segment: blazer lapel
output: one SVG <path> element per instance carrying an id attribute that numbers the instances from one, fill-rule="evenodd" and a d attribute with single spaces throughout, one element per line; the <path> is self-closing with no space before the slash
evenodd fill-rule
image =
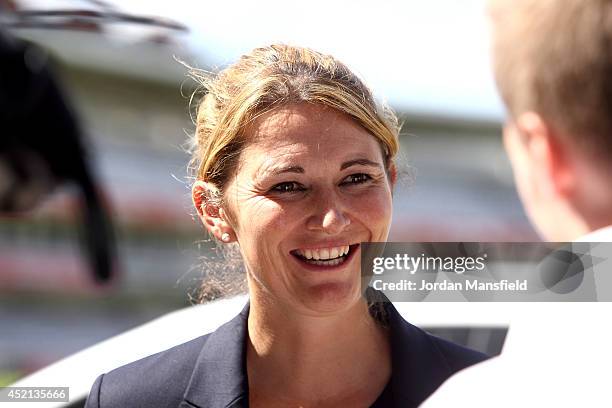
<path id="1" fill-rule="evenodd" d="M 439 387 L 453 372 L 444 356 L 425 332 L 404 320 L 390 301 L 386 306 L 389 320 L 393 368 L 392 381 L 392 392 L 395 405 L 403 407 L 417 406 Z"/>
<path id="2" fill-rule="evenodd" d="M 184 400 L 178 408 L 248 408 L 248 379 L 246 373 L 246 342 L 249 307 L 248 302 L 239 315 L 210 334 L 200 353 L 184 396 Z M 390 334 L 393 369 L 391 386 L 394 403 L 397 407 L 416 407 L 438 388 L 453 372 L 445 357 L 425 332 L 405 321 L 390 301 L 386 299 L 384 306 Z"/>
<path id="3" fill-rule="evenodd" d="M 230 408 L 248 407 L 248 380 L 246 374 L 246 351 L 247 321 L 249 310 L 248 302 L 241 313 L 230 321 L 220 327 L 212 333 L 204 345 L 196 363 L 188 386 L 184 395 L 184 400 L 179 407 L 218 408 Z"/>

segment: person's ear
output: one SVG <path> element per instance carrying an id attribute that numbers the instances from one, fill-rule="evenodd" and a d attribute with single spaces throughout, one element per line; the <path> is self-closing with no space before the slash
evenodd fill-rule
<path id="1" fill-rule="evenodd" d="M 200 180 L 196 180 L 192 187 L 192 197 L 193 203 L 198 213 L 200 219 L 207 230 L 217 239 L 223 242 L 227 243 L 235 241 L 236 237 L 235 233 L 228 221 L 227 215 L 221 205 L 221 196 L 218 189 L 212 184 Z"/>
<path id="2" fill-rule="evenodd" d="M 571 158 L 571 154 L 559 133 L 538 114 L 531 112 L 520 114 L 516 121 L 517 132 L 526 154 L 535 181 L 539 190 L 549 197 L 566 197 L 573 193 L 576 181 Z"/>

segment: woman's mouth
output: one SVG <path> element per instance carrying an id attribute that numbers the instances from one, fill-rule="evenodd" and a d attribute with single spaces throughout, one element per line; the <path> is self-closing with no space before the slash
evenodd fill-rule
<path id="1" fill-rule="evenodd" d="M 350 258 L 351 258 L 359 244 L 355 244 L 351 245 L 347 245 L 334 247 L 310 249 L 298 249 L 291 251 L 291 254 L 301 262 L 308 265 L 323 267 L 332 267 L 340 265 L 346 262 Z"/>

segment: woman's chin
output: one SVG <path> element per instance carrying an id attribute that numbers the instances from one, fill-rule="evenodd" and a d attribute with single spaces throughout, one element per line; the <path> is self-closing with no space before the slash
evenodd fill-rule
<path id="1" fill-rule="evenodd" d="M 308 310 L 318 315 L 325 314 L 331 314 L 344 311 L 354 306 L 361 299 L 361 295 L 359 286 L 349 282 L 339 282 L 329 283 L 329 282 L 312 286 L 305 290 L 303 296 L 300 296 L 302 305 Z"/>

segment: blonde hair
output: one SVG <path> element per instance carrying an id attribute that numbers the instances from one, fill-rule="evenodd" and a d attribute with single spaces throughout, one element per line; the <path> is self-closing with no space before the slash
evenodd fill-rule
<path id="1" fill-rule="evenodd" d="M 195 121 L 196 131 L 190 141 L 192 157 L 190 165 L 194 178 L 213 184 L 218 190 L 205 198 L 222 207 L 226 184 L 236 168 L 240 154 L 249 141 L 246 135 L 248 127 L 258 117 L 277 108 L 290 104 L 309 103 L 323 105 L 337 110 L 351 117 L 378 140 L 382 149 L 388 174 L 399 148 L 399 129 L 397 117 L 387 106 L 376 103 L 370 90 L 348 67 L 331 56 L 306 48 L 278 44 L 255 49 L 215 76 L 201 70 L 192 70 L 191 75 L 200 85 L 204 95 L 199 104 Z M 236 245 L 221 245 L 217 252 L 221 259 L 204 259 L 206 275 L 199 292 L 198 301 L 204 301 L 231 294 L 243 292 L 246 287 L 240 253 Z"/>
<path id="2" fill-rule="evenodd" d="M 221 197 L 228 178 L 234 170 L 240 153 L 248 141 L 245 136 L 247 126 L 257 117 L 283 105 L 299 103 L 310 103 L 324 105 L 349 115 L 374 136 L 382 144 L 387 170 L 399 149 L 398 138 L 399 128 L 397 118 L 388 107 L 376 104 L 371 92 L 364 84 L 348 67 L 331 56 L 306 48 L 278 44 L 255 49 L 221 72 L 215 77 L 194 69 L 191 74 L 202 86 L 205 94 L 198 107 L 196 121 L 196 131 L 192 141 L 192 156 L 191 167 L 196 178 L 213 184 L 219 189 Z"/>
<path id="3" fill-rule="evenodd" d="M 537 112 L 565 137 L 571 137 L 573 146 L 608 159 L 612 154 L 612 0 L 491 0 L 488 5 L 493 24 L 494 70 L 498 87 L 511 116 L 515 118 L 527 111 Z"/>

